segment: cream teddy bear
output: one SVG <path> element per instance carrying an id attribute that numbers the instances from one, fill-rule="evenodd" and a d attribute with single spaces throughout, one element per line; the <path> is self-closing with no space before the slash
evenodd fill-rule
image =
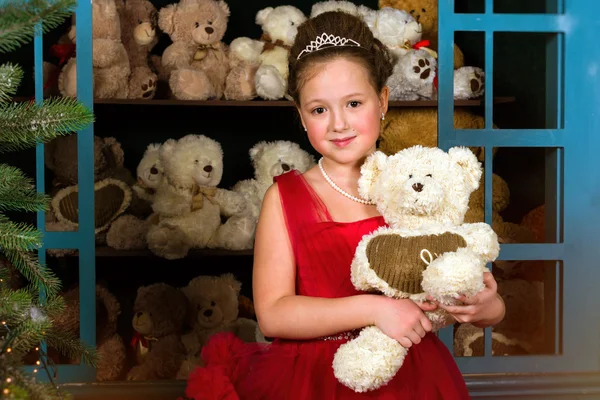
<path id="1" fill-rule="evenodd" d="M 382 227 L 363 237 L 357 247 L 351 266 L 351 280 L 358 290 L 380 292 L 389 297 L 426 301 L 428 295 L 445 304 L 456 304 L 455 296 L 461 294 L 472 296 L 484 288 L 483 279 L 486 263 L 493 261 L 499 254 L 498 238 L 489 225 L 483 223 L 463 224 L 470 194 L 478 187 L 482 171 L 480 163 L 467 147 L 455 147 L 446 152 L 439 149 L 414 146 L 389 157 L 378 151 L 371 155 L 363 165 L 359 182 L 359 192 L 363 198 L 373 201 L 389 227 Z M 363 329 L 357 338 L 341 346 L 335 354 L 333 364 L 334 374 L 340 382 L 358 392 L 373 390 L 389 382 L 400 368 L 408 350 L 374 326 Z M 454 319 L 442 309 L 427 313 L 435 330 L 450 323 Z"/>
<path id="2" fill-rule="evenodd" d="M 206 0 L 182 0 L 178 3 L 169 5 L 160 9 L 158 23 L 161 30 L 168 34 L 173 43 L 163 51 L 162 62 L 165 73 L 169 75 L 169 86 L 171 91 L 176 98 L 184 100 L 197 100 L 218 99 L 222 98 L 226 77 L 229 71 L 228 50 L 222 39 L 226 31 L 230 13 L 228 5 L 224 1 Z"/>
<path id="3" fill-rule="evenodd" d="M 128 54 L 121 40 L 121 30 L 120 21 L 115 0 L 92 0 L 92 44 L 93 88 L 94 98 L 127 98 L 129 77 L 131 72 Z M 58 79 L 58 86 L 62 96 L 77 98 L 77 83 L 76 58 L 72 57 L 63 68 Z M 75 44 L 76 40 L 76 26 L 74 23 L 68 36 Z"/>
<path id="4" fill-rule="evenodd" d="M 310 18 L 313 18 L 317 16 L 326 12 L 339 11 L 347 13 L 353 15 L 359 15 L 359 7 L 355 4 L 351 2 L 342 0 L 331 0 L 327 1 L 323 1 L 315 3 L 311 8 Z"/>
<path id="5" fill-rule="evenodd" d="M 164 177 L 154 196 L 152 207 L 160 222 L 151 226 L 147 236 L 148 246 L 152 252 L 168 259 L 183 258 L 191 248 L 206 248 L 221 224 L 221 215 L 229 216 L 243 212 L 245 205 L 244 199 L 238 194 L 228 190 L 218 188 L 223 172 L 223 154 L 221 146 L 218 142 L 203 135 L 187 135 L 177 141 L 172 138 L 163 143 L 159 151 L 160 163 L 164 170 Z M 219 247 L 217 242 L 213 247 Z"/>
<path id="6" fill-rule="evenodd" d="M 232 56 L 251 61 L 259 60 L 260 64 L 255 74 L 255 86 L 257 95 L 263 99 L 274 100 L 283 98 L 287 93 L 288 62 L 289 50 L 297 34 L 297 27 L 306 20 L 306 16 L 296 7 L 285 5 L 276 7 L 268 7 L 259 11 L 256 16 L 256 23 L 262 27 L 263 34 L 260 42 L 246 37 L 238 38 L 231 43 Z"/>
<path id="7" fill-rule="evenodd" d="M 211 336 L 220 332 L 232 332 L 241 339 L 247 342 L 256 342 L 256 332 L 258 325 L 256 321 L 250 319 L 238 317 L 239 296 L 241 289 L 241 284 L 231 272 L 220 276 L 212 276 L 204 275 L 193 278 L 182 290 L 190 304 L 188 322 L 192 327 L 192 331 L 183 335 L 181 340 L 186 349 L 187 358 L 182 364 L 178 374 L 178 379 L 186 379 L 195 366 L 201 364 L 200 355 L 202 348 Z"/>
<path id="8" fill-rule="evenodd" d="M 274 177 L 295 169 L 303 173 L 315 164 L 314 157 L 302 149 L 297 143 L 282 140 L 271 142 L 259 142 L 250 149 L 249 153 L 255 173 L 255 178 L 241 181 L 234 185 L 233 191 L 242 195 L 246 202 L 246 209 L 243 214 L 231 216 L 219 229 L 216 242 L 226 248 L 234 250 L 249 249 L 253 248 L 255 230 L 266 190 L 273 184 Z"/>
<path id="9" fill-rule="evenodd" d="M 146 237 L 151 225 L 159 223 L 156 213 L 152 213 L 145 218 L 140 218 L 130 214 L 122 215 L 111 224 L 106 237 L 107 245 L 113 248 L 121 250 L 137 250 L 147 248 L 147 242 Z M 162 182 L 164 177 L 163 169 L 159 157 L 160 144 L 154 143 L 149 145 L 145 151 L 143 156 L 137 167 L 137 181 L 132 187 L 135 194 L 141 199 L 151 205 L 153 201 L 156 191 Z"/>

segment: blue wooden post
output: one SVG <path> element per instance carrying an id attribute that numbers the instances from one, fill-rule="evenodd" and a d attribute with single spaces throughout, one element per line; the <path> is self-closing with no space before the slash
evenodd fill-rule
<path id="1" fill-rule="evenodd" d="M 439 98 L 438 111 L 439 146 L 445 149 L 459 145 L 485 147 L 487 166 L 485 176 L 485 221 L 491 224 L 492 172 L 491 163 L 493 147 L 540 147 L 550 149 L 547 182 L 549 219 L 558 229 L 550 232 L 552 239 L 560 239 L 563 230 L 564 240 L 538 244 L 502 244 L 499 260 L 542 260 L 563 262 L 564 269 L 562 277 L 558 270 L 552 271 L 557 285 L 552 288 L 557 310 L 562 310 L 561 315 L 556 317 L 551 327 L 556 330 L 553 340 L 554 355 L 491 357 L 491 339 L 486 340 L 485 357 L 461 357 L 456 360 L 463 373 L 600 372 L 600 315 L 597 310 L 600 299 L 597 288 L 600 278 L 598 238 L 600 234 L 600 168 L 597 161 L 597 153 L 600 148 L 600 47 L 597 43 L 597 33 L 600 29 L 600 3 L 595 0 L 555 1 L 554 14 L 493 14 L 493 0 L 485 0 L 485 14 L 454 14 L 454 0 L 439 0 Z M 493 33 L 498 32 L 542 32 L 558 34 L 553 45 L 554 53 L 548 52 L 549 67 L 547 85 L 550 99 L 559 99 L 547 104 L 549 128 L 492 130 L 493 112 Z M 485 108 L 486 126 L 480 130 L 455 130 L 453 120 L 453 40 L 455 31 L 479 31 L 485 33 L 485 55 L 486 83 Z M 452 347 L 452 331 L 446 330 L 440 335 L 448 347 Z"/>
<path id="2" fill-rule="evenodd" d="M 46 263 L 46 249 L 79 249 L 80 319 L 80 338 L 89 345 L 96 345 L 95 311 L 95 256 L 94 189 L 94 133 L 93 124 L 83 130 L 78 132 L 78 172 L 79 228 L 77 232 L 45 232 L 45 212 L 40 212 L 37 216 L 38 227 L 44 234 L 44 244 L 38 254 L 40 262 Z M 92 35 L 92 19 L 91 0 L 79 2 L 76 10 L 77 30 L 77 85 L 78 99 L 93 112 Z M 95 377 L 95 369 L 85 365 L 60 365 L 58 369 L 58 383 L 94 381 Z M 43 62 L 42 35 L 38 34 L 34 39 L 35 93 L 36 101 L 41 103 L 43 96 L 42 60 Z M 45 192 L 44 159 L 44 144 L 36 147 L 36 179 L 37 191 Z M 43 374 L 39 376 L 40 380 L 44 378 Z"/>

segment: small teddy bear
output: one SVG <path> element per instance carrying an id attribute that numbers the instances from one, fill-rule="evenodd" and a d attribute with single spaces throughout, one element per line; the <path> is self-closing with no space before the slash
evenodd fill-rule
<path id="1" fill-rule="evenodd" d="M 92 0 L 92 46 L 93 84 L 94 98 L 112 98 L 125 99 L 128 95 L 128 84 L 131 71 L 127 52 L 121 40 L 121 30 L 120 21 L 115 0 Z M 72 57 L 63 68 L 58 79 L 58 86 L 62 96 L 77 98 L 77 85 L 76 58 Z M 76 40 L 76 33 L 69 35 L 74 44 Z M 76 30 L 76 25 L 72 26 L 72 33 Z"/>
<path id="2" fill-rule="evenodd" d="M 126 214 L 121 216 L 112 222 L 106 236 L 107 245 L 115 249 L 124 250 L 139 250 L 147 248 L 147 242 L 146 237 L 151 225 L 158 224 L 157 214 L 152 213 L 141 218 L 131 214 Z M 164 176 L 162 167 L 160 163 L 159 154 L 160 144 L 152 143 L 147 148 L 144 153 L 143 157 L 137 167 L 137 182 L 133 186 L 133 192 L 142 200 L 152 204 L 156 191 L 162 182 Z"/>
<path id="3" fill-rule="evenodd" d="M 128 55 L 131 71 L 128 83 L 128 98 L 133 99 L 153 99 L 156 90 L 157 76 L 150 68 L 149 55 L 151 50 L 158 42 L 158 38 L 156 30 L 157 18 L 157 11 L 153 4 L 147 0 L 116 0 L 120 18 L 121 30 L 121 39 Z"/>
<path id="4" fill-rule="evenodd" d="M 181 336 L 189 306 L 185 295 L 179 290 L 169 285 L 162 283 L 158 283 L 147 286 L 138 289 L 133 311 L 132 325 L 135 331 L 134 337 L 130 345 L 134 347 L 137 365 L 130 370 L 127 376 L 128 380 L 174 379 L 185 357 L 185 350 L 181 341 Z"/>
<path id="5" fill-rule="evenodd" d="M 217 236 L 217 241 L 222 247 L 233 250 L 251 249 L 253 247 L 255 231 L 263 200 L 266 191 L 273 183 L 274 177 L 295 169 L 303 173 L 315 164 L 314 157 L 305 151 L 297 143 L 281 140 L 270 142 L 261 141 L 250 149 L 249 154 L 255 173 L 255 178 L 243 180 L 236 183 L 232 189 L 235 192 L 240 194 L 246 201 L 245 213 L 232 216 L 220 227 Z"/>
<path id="6" fill-rule="evenodd" d="M 467 147 L 455 147 L 446 152 L 440 149 L 415 146 L 388 157 L 379 151 L 372 154 L 362 166 L 358 186 L 362 197 L 375 203 L 378 210 L 385 219 L 389 227 L 382 227 L 363 237 L 357 247 L 351 266 L 351 280 L 358 290 L 380 292 L 393 298 L 409 298 L 419 302 L 426 301 L 428 295 L 444 304 L 457 304 L 455 297 L 461 294 L 472 296 L 484 288 L 483 279 L 486 263 L 495 260 L 499 252 L 498 240 L 490 226 L 483 223 L 463 224 L 470 194 L 478 187 L 482 171 L 480 163 Z M 375 326 L 364 328 L 357 338 L 342 345 L 335 354 L 333 364 L 334 374 L 340 382 L 358 392 L 373 390 L 389 382 L 400 368 L 407 351 L 400 343 L 384 334 Z M 440 308 L 427 314 L 435 330 L 447 325 L 454 319 Z"/>
<path id="7" fill-rule="evenodd" d="M 162 57 L 162 66 L 170 73 L 169 86 L 173 94 L 177 99 L 188 100 L 199 100 L 218 99 L 222 97 L 226 78 L 229 71 L 228 50 L 222 39 L 227 29 L 228 19 L 230 13 L 228 5 L 223 0 L 181 0 L 180 2 L 163 7 L 159 13 L 159 26 L 161 30 L 168 34 L 173 43 L 164 50 Z"/>
<path id="8" fill-rule="evenodd" d="M 232 332 L 241 339 L 247 342 L 252 342 L 256 341 L 257 322 L 253 320 L 244 318 L 238 318 L 239 306 L 239 296 L 241 289 L 241 284 L 232 273 L 227 273 L 220 276 L 210 276 L 204 275 L 193 278 L 186 287 L 182 289 L 190 304 L 190 312 L 188 316 L 188 323 L 193 328 L 191 332 L 183 335 L 181 339 L 186 349 L 187 359 L 182 365 L 178 377 L 185 379 L 194 366 L 200 364 L 200 355 L 202 348 L 211 336 L 220 332 Z"/>
<path id="9" fill-rule="evenodd" d="M 297 33 L 297 27 L 306 20 L 306 16 L 298 8 L 288 5 L 274 7 L 268 7 L 261 10 L 256 14 L 256 23 L 262 27 L 263 34 L 259 42 L 246 37 L 237 38 L 232 44 L 232 51 L 236 53 L 235 57 L 253 62 L 258 60 L 260 64 L 255 74 L 255 85 L 257 96 L 267 100 L 275 100 L 283 98 L 287 93 L 288 61 L 289 51 Z"/>
<path id="10" fill-rule="evenodd" d="M 151 226 L 147 236 L 148 247 L 153 253 L 168 259 L 184 258 L 190 248 L 207 248 L 211 242 L 211 247 L 220 247 L 213 236 L 221 224 L 221 215 L 228 217 L 242 212 L 245 207 L 244 199 L 238 194 L 229 190 L 218 188 L 223 172 L 223 153 L 220 143 L 203 135 L 187 135 L 177 141 L 170 139 L 163 143 L 159 151 L 160 163 L 164 170 L 164 177 L 154 197 L 152 207 L 159 220 L 158 224 Z"/>

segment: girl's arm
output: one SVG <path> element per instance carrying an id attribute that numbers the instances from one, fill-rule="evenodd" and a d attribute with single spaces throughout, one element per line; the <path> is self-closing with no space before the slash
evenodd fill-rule
<path id="1" fill-rule="evenodd" d="M 270 337 L 297 339 L 311 339 L 360 328 L 371 325 L 377 325 L 388 335 L 404 342 L 418 343 L 427 331 L 431 330 L 431 325 L 420 308 L 433 309 L 433 305 L 418 306 L 410 300 L 396 300 L 376 295 L 359 295 L 334 299 L 300 296 L 295 294 L 295 278 L 296 266 L 276 183 L 265 193 L 256 233 L 253 278 L 253 286 L 255 309 L 260 328 L 264 335 Z"/>

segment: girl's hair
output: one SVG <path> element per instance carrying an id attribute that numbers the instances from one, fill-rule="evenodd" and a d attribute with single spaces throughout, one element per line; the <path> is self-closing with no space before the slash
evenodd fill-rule
<path id="1" fill-rule="evenodd" d="M 393 57 L 385 45 L 375 38 L 369 28 L 361 18 L 344 12 L 335 11 L 324 13 L 309 19 L 299 26 L 297 36 L 290 50 L 289 59 L 288 91 L 296 103 L 300 104 L 300 90 L 310 75 L 313 66 L 331 61 L 336 58 L 344 58 L 357 62 L 363 66 L 368 74 L 370 82 L 378 93 L 382 90 L 393 70 Z M 350 40 L 347 46 L 326 46 L 316 51 L 306 52 L 299 56 L 310 44 L 323 34 L 336 36 Z M 352 41 L 361 46 L 352 45 Z"/>

